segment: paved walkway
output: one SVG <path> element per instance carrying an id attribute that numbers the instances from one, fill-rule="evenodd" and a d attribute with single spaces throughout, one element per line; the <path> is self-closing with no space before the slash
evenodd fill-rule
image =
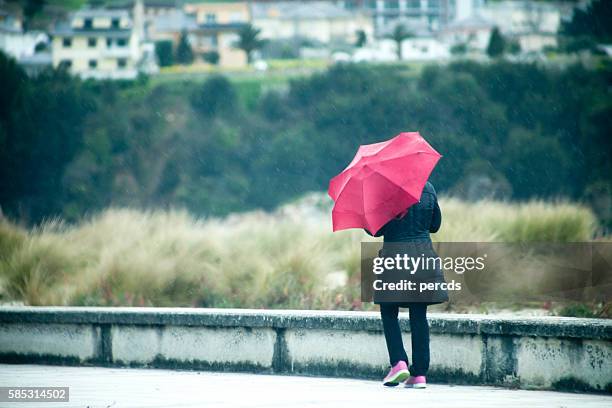
<path id="1" fill-rule="evenodd" d="M 447 408 L 464 407 L 475 408 L 479 407 L 566 408 L 612 407 L 612 396 L 502 389 L 491 387 L 432 385 L 426 390 L 416 390 L 401 388 L 385 388 L 379 382 L 347 379 L 179 371 L 148 369 L 134 369 L 24 365 L 0 365 L 0 386 L 70 386 L 70 403 L 0 403 L 0 407 L 111 407 L 165 408 L 178 407 L 260 407 L 264 408 L 287 407 L 349 407 L 353 408 L 402 407 L 440 407 Z"/>

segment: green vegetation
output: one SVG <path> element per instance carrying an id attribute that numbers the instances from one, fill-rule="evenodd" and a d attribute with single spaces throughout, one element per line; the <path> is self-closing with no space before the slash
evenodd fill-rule
<path id="1" fill-rule="evenodd" d="M 612 39 L 612 27 L 610 24 L 612 21 L 612 5 L 609 1 L 603 0 L 592 0 L 585 8 L 575 7 L 571 20 L 563 21 L 560 30 L 562 34 L 576 37 L 583 36 L 591 37 L 602 43 L 609 43 Z"/>
<path id="2" fill-rule="evenodd" d="M 498 27 L 494 27 L 490 37 L 489 43 L 487 47 L 486 51 L 490 58 L 494 58 L 501 57 L 504 53 L 507 46 L 506 40 L 500 31 Z"/>
<path id="3" fill-rule="evenodd" d="M 592 52 L 597 52 L 597 44 L 606 44 L 612 42 L 612 2 L 605 0 L 593 0 L 584 7 L 576 7 L 573 12 L 572 20 L 562 21 L 559 31 L 559 47 L 562 51 L 570 53 L 585 50 L 589 50 Z"/>
<path id="4" fill-rule="evenodd" d="M 157 41 L 155 44 L 155 51 L 157 58 L 160 67 L 172 66 L 174 63 L 173 45 L 171 40 L 166 40 L 162 41 Z"/>
<path id="5" fill-rule="evenodd" d="M 357 38 L 355 42 L 355 47 L 360 48 L 364 46 L 367 42 L 367 36 L 364 30 L 360 29 L 359 28 L 356 32 Z"/>
<path id="6" fill-rule="evenodd" d="M 563 316 L 587 318 L 608 318 L 612 315 L 611 304 L 595 303 L 573 303 L 561 307 L 557 315 Z"/>
<path id="7" fill-rule="evenodd" d="M 406 26 L 402 24 L 397 24 L 392 31 L 388 37 L 393 40 L 396 44 L 396 52 L 399 60 L 401 61 L 403 56 L 402 53 L 402 44 L 404 40 L 414 37 L 414 34 L 408 30 Z"/>
<path id="8" fill-rule="evenodd" d="M 186 65 L 193 63 L 194 59 L 194 54 L 191 46 L 189 42 L 187 31 L 183 31 L 180 36 L 178 46 L 177 44 L 175 59 L 179 64 Z"/>
<path id="9" fill-rule="evenodd" d="M 203 60 L 213 65 L 217 65 L 219 63 L 220 59 L 220 54 L 216 51 L 206 51 L 208 52 L 204 52 L 202 56 Z"/>
<path id="10" fill-rule="evenodd" d="M 360 241 L 375 240 L 357 230 L 330 233 L 330 200 L 322 194 L 307 196 L 303 200 L 282 207 L 273 213 L 256 212 L 233 215 L 226 218 L 196 219 L 183 210 L 141 212 L 127 209 L 108 209 L 76 225 L 69 225 L 53 219 L 38 228 L 27 230 L 0 218 L 0 302 L 20 301 L 33 305 L 177 306 L 334 309 L 370 309 L 373 305 L 360 303 Z M 471 204 L 455 199 L 441 199 L 444 216 L 443 229 L 433 237 L 439 241 L 542 241 L 569 242 L 589 240 L 593 232 L 594 216 L 583 207 L 566 203 L 531 202 L 518 205 L 489 201 Z M 527 271 L 519 270 L 508 273 L 516 280 Z M 450 305 L 464 311 L 465 305 Z"/>
<path id="11" fill-rule="evenodd" d="M 260 38 L 260 34 L 261 30 L 252 26 L 251 24 L 246 24 L 238 33 L 239 39 L 235 46 L 245 52 L 247 56 L 248 63 L 252 63 L 252 55 L 253 51 L 260 49 L 266 41 Z"/>
<path id="12" fill-rule="evenodd" d="M 139 208 L 180 207 L 198 216 L 217 216 L 258 208 L 271 209 L 306 192 L 325 190 L 329 179 L 344 168 L 360 144 L 383 140 L 403 131 L 419 130 L 444 156 L 431 178 L 439 191 L 470 199 L 493 197 L 518 200 L 568 198 L 577 201 L 609 190 L 612 171 L 610 144 L 612 102 L 608 90 L 612 69 L 606 65 L 591 70 L 578 65 L 550 68 L 531 64 L 458 62 L 445 66 L 427 66 L 419 71 L 404 64 L 374 66 L 342 64 L 308 77 L 288 79 L 284 76 L 232 75 L 229 82 L 218 76 L 200 76 L 201 81 L 142 79 L 133 82 L 81 81 L 58 71 L 28 79 L 12 60 L 0 56 L 0 79 L 3 91 L 0 102 L 0 206 L 8 217 L 35 224 L 46 217 L 60 216 L 70 222 L 78 221 L 84 214 L 113 206 L 127 206 Z M 611 223 L 602 212 L 602 222 Z"/>

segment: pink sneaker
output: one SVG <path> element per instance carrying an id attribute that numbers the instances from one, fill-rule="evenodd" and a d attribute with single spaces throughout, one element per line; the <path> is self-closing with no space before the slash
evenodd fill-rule
<path id="1" fill-rule="evenodd" d="M 405 382 L 405 387 L 408 388 L 412 388 L 421 389 L 426 388 L 426 377 L 424 376 L 410 376 Z"/>
<path id="2" fill-rule="evenodd" d="M 388 386 L 397 386 L 401 382 L 405 380 L 409 377 L 409 373 L 406 361 L 400 361 L 394 366 L 393 366 L 383 381 L 383 385 Z"/>

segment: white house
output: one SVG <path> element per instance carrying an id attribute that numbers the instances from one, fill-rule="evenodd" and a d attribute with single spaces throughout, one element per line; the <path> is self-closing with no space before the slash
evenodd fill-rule
<path id="1" fill-rule="evenodd" d="M 470 49 L 483 51 L 487 48 L 490 38 L 491 33 L 494 27 L 494 23 L 478 15 L 474 15 L 452 22 L 438 32 L 437 35 L 440 40 L 450 46 L 462 44 L 467 46 Z"/>
<path id="2" fill-rule="evenodd" d="M 405 60 L 423 61 L 432 60 L 441 60 L 450 58 L 451 54 L 449 45 L 445 44 L 432 35 L 422 35 L 402 41 L 402 59 Z"/>
<path id="3" fill-rule="evenodd" d="M 355 43 L 358 30 L 363 30 L 368 38 L 372 38 L 374 33 L 373 22 L 370 16 L 363 13 L 346 9 L 327 1 L 294 2 L 290 1 L 274 1 L 270 2 L 252 3 L 252 24 L 260 29 L 262 37 L 275 40 L 297 38 L 307 38 L 327 44 L 331 42 L 340 42 Z"/>
<path id="4" fill-rule="evenodd" d="M 54 67 L 63 66 L 73 73 L 85 78 L 99 78 L 128 79 L 135 78 L 140 71 L 154 69 L 151 64 L 153 49 L 144 42 L 144 31 L 142 2 L 136 1 L 132 14 L 125 10 L 97 8 L 83 8 L 70 15 L 69 19 L 58 24 L 52 32 L 52 61 Z"/>
<path id="5" fill-rule="evenodd" d="M 32 31 L 24 32 L 21 19 L 5 11 L 0 10 L 0 50 L 18 60 L 25 58 L 32 57 L 35 53 L 37 45 L 41 44 L 46 45 L 50 39 L 44 32 L 38 31 Z"/>
<path id="6" fill-rule="evenodd" d="M 557 32 L 563 18 L 572 13 L 573 4 L 569 2 L 552 2 L 515 0 L 516 1 L 502 0 L 504 1 L 488 2 L 480 11 L 482 17 L 490 21 L 501 30 L 503 34 L 518 41 L 523 51 L 539 51 L 546 46 L 557 46 Z"/>

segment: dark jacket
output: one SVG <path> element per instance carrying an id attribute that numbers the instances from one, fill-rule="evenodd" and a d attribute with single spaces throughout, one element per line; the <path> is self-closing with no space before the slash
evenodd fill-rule
<path id="1" fill-rule="evenodd" d="M 436 192 L 432 184 L 428 181 L 425 185 L 419 202 L 410 207 L 406 213 L 391 220 L 380 229 L 375 235 L 366 230 L 368 234 L 378 237 L 383 235 L 384 239 L 383 247 L 379 256 L 394 256 L 399 253 L 415 257 L 438 257 L 431 243 L 430 233 L 434 233 L 438 231 L 441 225 L 441 212 L 438 204 Z M 419 302 L 430 304 L 441 303 L 448 300 L 447 290 L 428 291 L 425 297 L 418 294 L 412 294 L 401 302 L 397 302 L 400 306 L 407 307 L 410 303 Z M 404 278 L 422 282 L 444 282 L 444 276 L 440 267 L 428 269 L 419 269 L 412 275 L 407 274 Z M 375 295 L 374 302 L 379 303 L 383 302 L 377 300 Z"/>
<path id="2" fill-rule="evenodd" d="M 420 201 L 409 208 L 407 213 L 401 218 L 397 217 L 393 219 L 386 224 L 375 234 L 371 234 L 366 230 L 367 233 L 376 237 L 384 236 L 384 242 L 417 242 L 426 241 L 431 242 L 430 233 L 434 233 L 438 231 L 441 225 L 441 212 L 439 207 L 435 190 L 431 183 L 427 182 L 424 187 Z"/>

